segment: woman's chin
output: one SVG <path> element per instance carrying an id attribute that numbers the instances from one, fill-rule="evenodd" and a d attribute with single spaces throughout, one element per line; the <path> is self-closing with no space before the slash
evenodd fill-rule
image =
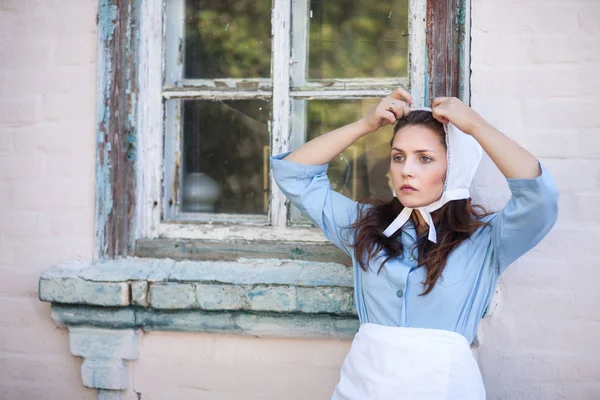
<path id="1" fill-rule="evenodd" d="M 401 203 L 404 207 L 415 208 L 423 207 L 427 205 L 420 202 L 408 201 L 404 201 L 401 199 L 399 199 Z"/>
<path id="2" fill-rule="evenodd" d="M 421 200 L 420 200 L 413 197 L 406 198 L 409 196 L 398 196 L 398 198 L 401 204 L 405 207 L 414 208 L 418 208 L 426 206 L 432 203 L 433 202 L 425 202 Z"/>

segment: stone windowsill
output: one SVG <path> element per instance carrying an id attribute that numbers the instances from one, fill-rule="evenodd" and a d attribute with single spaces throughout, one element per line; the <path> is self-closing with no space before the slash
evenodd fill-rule
<path id="1" fill-rule="evenodd" d="M 39 299 L 52 303 L 52 318 L 60 326 L 93 326 L 107 328 L 140 328 L 144 330 L 221 332 L 259 336 L 352 338 L 359 326 L 353 298 L 353 280 L 351 268 L 337 263 L 266 259 L 240 259 L 236 261 L 176 261 L 168 259 L 151 259 L 129 258 L 94 263 L 86 262 L 68 262 L 57 265 L 42 274 L 39 283 Z"/>

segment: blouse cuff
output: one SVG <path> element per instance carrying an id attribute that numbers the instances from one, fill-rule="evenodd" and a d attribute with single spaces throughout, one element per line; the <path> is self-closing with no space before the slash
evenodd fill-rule
<path id="1" fill-rule="evenodd" d="M 541 174 L 535 178 L 507 178 L 507 180 L 510 190 L 513 194 L 528 192 L 528 191 L 541 192 L 556 188 L 555 187 L 555 183 L 551 175 L 543 164 L 538 161 L 541 169 Z"/>
<path id="2" fill-rule="evenodd" d="M 308 179 L 327 172 L 328 164 L 315 165 L 307 164 L 302 164 L 282 159 L 292 152 L 291 151 L 280 154 L 274 155 L 270 157 L 273 172 L 280 176 L 284 175 L 297 178 L 298 179 Z"/>

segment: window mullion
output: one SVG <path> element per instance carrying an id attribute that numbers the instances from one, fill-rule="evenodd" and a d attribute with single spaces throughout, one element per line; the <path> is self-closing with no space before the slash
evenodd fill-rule
<path id="1" fill-rule="evenodd" d="M 179 80 L 177 83 L 177 87 L 184 88 L 205 88 L 231 90 L 248 90 L 255 89 L 262 90 L 271 89 L 271 78 L 223 78 L 213 79 L 185 78 Z"/>
<path id="2" fill-rule="evenodd" d="M 163 119 L 163 105 L 161 95 L 162 86 L 164 50 L 163 43 L 163 26 L 165 5 L 163 1 L 143 1 L 141 5 L 138 78 L 139 82 L 138 111 L 138 130 L 144 133 L 137 135 L 138 144 L 137 163 L 145 167 L 136 169 L 136 188 L 137 192 L 135 238 L 156 238 L 158 234 L 158 228 L 161 221 L 163 158 L 163 136 L 164 132 Z"/>
<path id="3" fill-rule="evenodd" d="M 181 144 L 181 123 L 183 119 L 181 102 L 174 100 L 165 100 L 165 167 L 163 209 L 163 218 L 168 219 L 174 218 L 179 208 L 179 193 L 182 181 L 181 179 L 183 166 L 181 164 L 182 153 Z M 183 52 L 185 36 L 185 0 L 169 0 L 167 7 L 165 48 L 166 52 L 165 85 L 175 85 L 183 78 Z"/>
<path id="4" fill-rule="evenodd" d="M 309 100 L 318 99 L 325 100 L 348 99 L 346 100 L 353 99 L 378 98 L 384 97 L 390 93 L 395 87 L 389 87 L 391 88 L 379 89 L 342 90 L 309 90 L 295 91 L 290 94 L 293 99 L 304 100 Z"/>
<path id="5" fill-rule="evenodd" d="M 272 61 L 273 99 L 272 110 L 273 116 L 271 128 L 271 153 L 276 154 L 288 150 L 290 146 L 290 75 L 291 25 L 291 2 L 287 0 L 274 0 L 272 16 Z M 276 186 L 271 175 L 271 185 L 270 220 L 273 227 L 282 228 L 287 225 L 287 213 L 285 196 Z"/>
<path id="6" fill-rule="evenodd" d="M 231 90 L 227 91 L 221 90 L 176 88 L 172 89 L 165 89 L 162 96 L 166 99 L 192 99 L 217 101 L 232 100 L 265 99 L 270 99 L 272 95 L 271 91 L 261 90 L 237 90 L 235 91 Z"/>
<path id="7" fill-rule="evenodd" d="M 308 62 L 308 41 L 309 19 L 309 0 L 293 0 L 293 22 L 292 26 L 293 30 L 292 35 L 292 82 L 293 88 L 300 88 L 305 86 L 306 82 Z"/>
<path id="8" fill-rule="evenodd" d="M 291 51 L 292 57 L 292 93 L 297 88 L 303 88 L 306 84 L 308 61 L 309 9 L 309 0 L 292 0 L 292 47 Z M 291 144 L 292 148 L 296 148 L 306 142 L 306 112 L 307 106 L 305 101 L 298 101 L 293 104 L 292 109 L 292 123 L 294 128 L 291 137 Z"/>
<path id="9" fill-rule="evenodd" d="M 185 38 L 185 0 L 169 0 L 167 6 L 165 48 L 166 49 L 165 56 L 166 63 L 165 68 L 165 85 L 174 86 L 183 78 L 183 45 Z"/>

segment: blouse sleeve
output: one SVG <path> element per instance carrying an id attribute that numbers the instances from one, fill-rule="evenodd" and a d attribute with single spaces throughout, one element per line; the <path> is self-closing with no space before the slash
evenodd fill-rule
<path id="1" fill-rule="evenodd" d="M 353 250 L 350 246 L 352 241 L 348 230 L 343 229 L 355 222 L 358 214 L 357 203 L 335 191 L 331 187 L 330 182 L 326 174 L 328 164 L 316 165 L 301 164 L 289 161 L 283 160 L 290 152 L 271 156 L 271 167 L 275 182 L 287 198 L 307 217 L 322 230 L 328 240 L 352 257 Z"/>
<path id="2" fill-rule="evenodd" d="M 536 178 L 530 179 L 507 179 L 512 196 L 504 208 L 490 221 L 492 232 L 492 243 L 498 262 L 498 273 L 501 274 L 508 266 L 534 247 L 546 236 L 556 222 L 558 211 L 558 191 L 552 177 L 545 167 L 540 163 L 542 174 Z"/>

